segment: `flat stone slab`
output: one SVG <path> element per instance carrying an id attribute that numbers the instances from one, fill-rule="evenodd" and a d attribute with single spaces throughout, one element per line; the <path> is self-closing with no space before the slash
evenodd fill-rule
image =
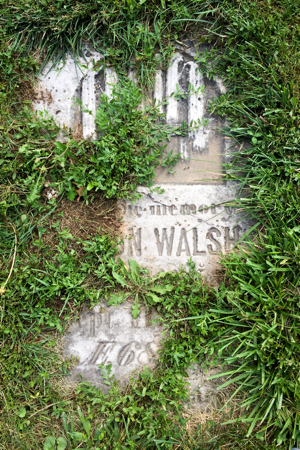
<path id="1" fill-rule="evenodd" d="M 197 62 L 196 50 L 191 44 L 177 49 L 166 71 L 157 71 L 154 87 L 140 107 L 153 104 L 155 99 L 162 103 L 160 109 L 165 115 L 166 123 L 175 126 L 200 120 L 201 126 L 184 136 L 173 135 L 165 150 L 165 155 L 172 150 L 174 155 L 180 153 L 180 158 L 174 169 L 176 173 L 169 173 L 166 167 L 157 167 L 154 186 L 163 188 L 162 194 L 145 187 L 138 188 L 141 198 L 134 203 L 124 200 L 119 202 L 123 212 L 123 224 L 122 228 L 124 243 L 120 249 L 121 258 L 127 263 L 130 257 L 149 269 L 153 275 L 161 271 L 176 270 L 192 258 L 197 268 L 211 283 L 215 285 L 221 254 L 230 253 L 248 230 L 252 223 L 234 206 L 234 200 L 238 195 L 238 184 L 224 180 L 224 164 L 231 161 L 231 141 L 218 132 L 225 120 L 209 113 L 209 102 L 226 91 L 220 79 L 210 80 L 206 78 Z M 72 368 L 71 378 L 75 381 L 80 373 L 85 380 L 107 392 L 99 366 L 111 364 L 112 374 L 124 385 L 134 372 L 146 366 L 154 368 L 164 330 L 161 324 L 150 323 L 156 316 L 148 317 L 144 308 L 135 321 L 131 314 L 131 303 L 128 301 L 117 307 L 109 307 L 104 302 L 81 314 L 80 320 L 71 325 L 64 339 L 64 353 L 67 358 L 73 355 L 78 358 L 78 364 Z M 70 57 L 56 69 L 45 68 L 41 75 L 34 107 L 38 111 L 47 111 L 63 127 L 69 128 L 75 137 L 95 140 L 99 138 L 95 125 L 94 116 L 104 94 L 111 96 L 113 84 L 117 83 L 117 75 L 112 67 L 96 69 L 94 65 L 102 59 L 101 53 L 85 48 L 86 59 L 79 57 L 78 64 Z M 191 401 L 201 408 L 214 407 L 218 399 L 216 392 L 216 382 L 208 382 L 206 377 L 216 371 L 206 373 L 195 364 L 189 371 L 189 377 Z M 131 70 L 127 75 L 134 80 L 135 74 Z M 59 139 L 65 139 L 62 133 Z M 92 115 L 83 110 L 88 109 Z"/>
<path id="2" fill-rule="evenodd" d="M 128 301 L 116 307 L 109 306 L 105 303 L 100 303 L 90 310 L 83 312 L 80 316 L 80 320 L 71 325 L 64 339 L 64 357 L 75 356 L 78 360 L 78 364 L 72 368 L 71 377 L 75 381 L 79 374 L 87 381 L 105 391 L 107 387 L 104 383 L 99 367 L 100 363 L 106 365 L 112 364 L 111 372 L 121 384 L 125 384 L 135 371 L 139 370 L 146 366 L 153 368 L 157 359 L 164 328 L 161 323 L 157 323 L 155 312 L 147 316 L 145 307 L 142 307 L 138 319 L 133 319 L 131 312 L 132 304 Z"/>
<path id="3" fill-rule="evenodd" d="M 159 356 L 159 351 L 165 330 L 161 322 L 157 321 L 158 315 L 154 312 L 147 315 L 145 307 L 142 307 L 138 319 L 133 319 L 131 313 L 132 303 L 128 301 L 116 307 L 109 306 L 104 302 L 97 305 L 92 309 L 81 312 L 79 321 L 72 323 L 63 340 L 64 356 L 68 358 L 72 356 L 78 358 L 78 364 L 72 366 L 69 382 L 76 383 L 81 381 L 80 375 L 92 385 L 98 387 L 106 394 L 110 387 L 105 383 L 99 365 L 111 365 L 111 372 L 119 382 L 121 387 L 126 385 L 132 376 L 144 368 L 153 369 Z M 217 368 L 206 370 L 193 363 L 187 370 L 188 376 L 186 380 L 190 399 L 187 406 L 198 410 L 207 411 L 220 408 L 220 394 L 217 388 L 222 382 L 218 380 L 208 380 L 209 376 L 213 375 L 219 372 Z"/>
<path id="4" fill-rule="evenodd" d="M 222 203 L 230 198 L 234 198 L 235 189 L 231 187 L 207 186 L 180 186 L 161 185 L 165 190 L 164 194 L 150 193 L 150 189 L 139 189 L 143 197 L 133 205 L 129 202 L 123 202 L 124 220 L 123 228 L 125 237 L 121 257 L 126 262 L 130 257 L 149 269 L 152 274 L 167 270 L 176 270 L 181 265 L 185 265 L 191 257 L 196 264 L 196 268 L 207 277 L 214 275 L 221 253 L 225 254 L 231 252 L 248 228 L 250 223 L 235 208 Z"/>
<path id="5" fill-rule="evenodd" d="M 154 100 L 162 103 L 160 107 L 169 125 L 179 125 L 184 121 L 188 123 L 200 120 L 202 124 L 199 129 L 189 132 L 187 136 L 172 136 L 165 151 L 166 155 L 171 149 L 174 155 L 180 153 L 180 159 L 174 168 L 175 173 L 169 173 L 166 167 L 158 167 L 156 171 L 155 186 L 165 190 L 162 195 L 145 188 L 139 188 L 142 198 L 133 204 L 129 201 L 120 201 L 124 215 L 122 228 L 125 245 L 120 249 L 122 258 L 125 262 L 132 258 L 155 274 L 161 271 L 176 270 L 191 258 L 195 261 L 198 270 L 215 284 L 220 255 L 231 252 L 236 244 L 240 241 L 251 225 L 250 221 L 226 203 L 234 200 L 238 195 L 238 184 L 224 180 L 224 163 L 231 161 L 230 151 L 231 141 L 219 133 L 219 129 L 225 121 L 209 113 L 209 102 L 226 91 L 220 79 L 210 80 L 205 77 L 197 61 L 197 53 L 191 42 L 184 47 L 179 47 L 166 71 L 157 71 L 153 90 L 147 93 L 147 97 L 141 107 L 153 104 Z M 58 70 L 49 70 L 49 66 L 45 68 L 40 79 L 38 100 L 35 105 L 36 110 L 45 110 L 55 118 L 57 122 L 71 129 L 72 132 L 87 139 L 98 139 L 93 116 L 101 102 L 102 93 L 111 96 L 112 87 L 118 80 L 113 68 L 95 69 L 94 65 L 102 59 L 102 54 L 85 48 L 86 60 L 80 58 L 78 67 L 70 56 Z M 83 106 L 91 111 L 92 115 L 83 111 L 76 101 L 80 101 Z M 134 72 L 130 71 L 127 75 L 134 80 Z"/>

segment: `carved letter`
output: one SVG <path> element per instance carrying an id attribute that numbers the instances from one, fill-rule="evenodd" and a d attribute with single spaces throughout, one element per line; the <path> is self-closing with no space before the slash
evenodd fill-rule
<path id="1" fill-rule="evenodd" d="M 175 227 L 171 227 L 171 229 L 170 240 L 168 237 L 166 228 L 163 228 L 162 237 L 161 242 L 158 228 L 154 228 L 154 233 L 156 238 L 156 242 L 159 256 L 163 256 L 164 242 L 166 242 L 167 251 L 167 255 L 171 257 L 172 252 L 174 237 L 174 235 Z"/>
<path id="2" fill-rule="evenodd" d="M 180 213 L 184 215 L 187 214 L 196 213 L 196 205 L 192 204 L 191 205 L 187 204 L 183 205 L 181 205 L 180 212 Z"/>
<path id="3" fill-rule="evenodd" d="M 103 326 L 107 326 L 105 327 L 111 328 L 111 320 L 110 322 L 111 317 L 110 317 L 112 313 L 108 311 L 104 310 L 104 312 L 101 312 L 98 316 L 98 327 L 102 325 Z"/>
<path id="4" fill-rule="evenodd" d="M 142 213 L 138 212 L 141 211 L 142 211 L 142 207 L 140 206 L 135 206 L 134 208 L 134 212 L 137 217 L 142 217 Z"/>
<path id="5" fill-rule="evenodd" d="M 202 256 L 206 255 L 206 251 L 199 251 L 198 248 L 198 232 L 197 228 L 194 228 L 193 231 L 193 255 L 195 256 L 197 255 Z"/>
<path id="6" fill-rule="evenodd" d="M 202 213 L 206 213 L 208 212 L 208 208 L 207 205 L 200 205 L 199 208 L 199 212 Z"/>
<path id="7" fill-rule="evenodd" d="M 190 252 L 185 228 L 182 228 L 181 231 L 180 240 L 179 238 L 179 243 L 176 255 L 179 256 L 180 256 L 182 251 L 185 251 L 187 256 L 190 256 Z M 183 240 L 184 242 L 184 248 L 182 248 Z"/>
<path id="8" fill-rule="evenodd" d="M 89 314 L 90 318 L 90 336 L 94 337 L 95 335 L 95 321 L 96 317 L 95 316 L 95 312 L 93 311 L 92 310 Z"/>
<path id="9" fill-rule="evenodd" d="M 103 363 L 107 363 L 107 357 L 108 359 L 110 353 L 113 349 L 116 343 L 107 341 L 101 341 L 103 342 L 99 342 L 97 347 L 95 351 L 84 361 L 82 365 L 97 364 Z"/>
<path id="10" fill-rule="evenodd" d="M 215 233 L 217 237 L 221 236 L 221 232 L 216 228 L 215 227 L 211 227 L 208 231 L 206 237 L 208 239 L 214 243 L 217 249 L 213 250 L 213 246 L 210 244 L 207 245 L 208 251 L 211 254 L 216 254 L 221 252 L 221 244 L 217 241 L 213 235 L 213 233 Z"/>
<path id="11" fill-rule="evenodd" d="M 230 237 L 230 229 L 229 227 L 225 227 L 225 251 L 228 252 L 230 251 L 231 247 L 232 244 L 233 246 L 237 243 L 239 239 L 239 232 L 243 229 L 238 225 L 236 225 L 233 229 L 233 237 Z"/>
<path id="12" fill-rule="evenodd" d="M 183 205 L 181 205 L 180 209 L 180 213 L 184 215 L 188 213 L 189 213 L 189 205 L 185 204 Z"/>
<path id="13" fill-rule="evenodd" d="M 136 234 L 132 228 L 129 229 L 129 234 L 131 237 L 128 242 L 129 242 L 129 248 L 128 250 L 129 256 L 133 256 L 133 248 L 135 249 L 136 255 L 137 256 L 141 256 L 141 228 L 138 228 Z"/>
<path id="14" fill-rule="evenodd" d="M 174 210 L 177 210 L 177 207 L 175 205 L 171 205 L 169 206 L 171 214 L 172 215 L 177 215 L 175 214 L 174 214 Z"/>
<path id="15" fill-rule="evenodd" d="M 134 215 L 138 217 L 141 217 L 142 215 L 143 214 L 138 211 L 142 211 L 142 207 L 140 206 L 136 206 L 128 205 L 127 208 L 130 215 L 130 216 L 134 216 Z"/>
<path id="16" fill-rule="evenodd" d="M 236 210 L 237 210 L 237 207 L 233 206 L 229 204 L 230 205 L 225 205 L 225 211 L 227 215 L 234 215 Z"/>

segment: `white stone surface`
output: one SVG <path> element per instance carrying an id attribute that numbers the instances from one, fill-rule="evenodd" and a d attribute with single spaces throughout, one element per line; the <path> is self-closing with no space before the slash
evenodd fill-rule
<path id="1" fill-rule="evenodd" d="M 182 47 L 174 55 L 167 71 L 157 71 L 153 91 L 147 93 L 147 99 L 141 107 L 153 103 L 154 99 L 169 103 L 160 106 L 160 110 L 165 113 L 167 123 L 177 126 L 182 123 L 206 119 L 208 126 L 203 126 L 185 136 L 173 135 L 165 151 L 166 155 L 171 149 L 174 154 L 180 153 L 181 157 L 175 167 L 175 174 L 170 174 L 166 167 L 158 167 L 156 171 L 155 185 L 160 186 L 166 191 L 161 195 L 144 188 L 139 188 L 143 195 L 134 205 L 130 202 L 120 202 L 124 212 L 123 230 L 124 244 L 121 257 L 125 262 L 131 257 L 150 269 L 152 274 L 160 271 L 177 269 L 191 257 L 196 263 L 197 269 L 209 278 L 215 273 L 220 255 L 231 251 L 249 227 L 249 222 L 224 204 L 237 196 L 237 186 L 232 183 L 224 182 L 224 162 L 230 161 L 229 151 L 230 141 L 220 134 L 218 129 L 225 122 L 209 113 L 209 102 L 226 91 L 220 78 L 209 80 L 204 76 L 194 58 L 195 49 Z M 40 102 L 35 105 L 37 110 L 46 110 L 61 124 L 75 132 L 80 132 L 85 139 L 97 139 L 94 117 L 103 93 L 111 97 L 112 85 L 118 81 L 115 71 L 110 67 L 94 70 L 94 65 L 103 57 L 98 53 L 85 49 L 87 59 L 80 58 L 81 67 L 77 67 L 69 56 L 60 71 L 52 70 L 47 74 L 47 66 L 41 77 L 39 86 Z M 79 106 L 78 101 L 92 113 L 84 112 Z M 131 70 L 128 75 L 133 81 L 136 74 Z"/>
<path id="2" fill-rule="evenodd" d="M 155 313 L 147 315 L 144 306 L 137 320 L 133 319 L 131 313 L 132 304 L 128 301 L 116 307 L 109 306 L 104 301 L 91 309 L 81 313 L 79 321 L 72 323 L 64 338 L 64 356 L 68 358 L 72 356 L 78 358 L 78 364 L 72 366 L 69 382 L 80 382 L 82 376 L 84 380 L 106 392 L 108 391 L 110 385 L 105 384 L 99 366 L 101 364 L 107 365 L 111 364 L 111 372 L 119 382 L 120 386 L 125 386 L 132 376 L 145 367 L 153 368 L 159 356 L 160 342 L 164 337 L 164 326 L 158 321 Z M 187 370 L 188 376 L 187 381 L 190 400 L 188 406 L 206 411 L 220 407 L 219 399 L 220 393 L 216 388 L 222 383 L 222 379 L 208 380 L 210 376 L 219 372 L 220 368 L 205 369 L 196 364 L 192 364 Z"/>
<path id="3" fill-rule="evenodd" d="M 108 388 L 103 382 L 99 365 L 102 364 L 107 365 L 112 364 L 112 372 L 119 381 L 125 384 L 135 370 L 141 369 L 146 366 L 154 367 L 162 337 L 163 327 L 160 323 L 155 322 L 155 313 L 147 317 L 145 308 L 143 307 L 137 319 L 133 319 L 131 313 L 132 304 L 127 301 L 117 307 L 109 306 L 105 303 L 99 304 L 91 310 L 82 313 L 79 321 L 72 324 L 67 333 L 64 340 L 64 356 L 69 357 L 74 356 L 79 358 L 78 364 L 72 368 L 71 376 L 74 380 L 80 374 L 93 385 L 100 387 L 104 390 Z"/>
<path id="4" fill-rule="evenodd" d="M 130 258 L 134 259 L 140 264 L 149 268 L 152 273 L 168 270 L 176 270 L 181 265 L 185 265 L 190 257 L 195 261 L 197 269 L 208 277 L 215 272 L 217 262 L 221 253 L 225 254 L 232 251 L 234 246 L 242 237 L 249 227 L 248 221 L 243 219 L 242 215 L 237 213 L 235 208 L 221 203 L 235 197 L 236 191 L 234 187 L 213 185 L 198 186 L 182 185 L 175 186 L 161 185 L 165 190 L 164 194 L 150 193 L 149 189 L 141 188 L 142 198 L 133 205 L 129 202 L 122 202 L 124 214 L 124 245 L 121 257 L 125 262 Z"/>
<path id="5" fill-rule="evenodd" d="M 55 118 L 56 122 L 62 127 L 71 128 L 74 133 L 79 128 L 83 130 L 83 135 L 86 137 L 93 134 L 95 129 L 93 117 L 86 113 L 82 113 L 78 101 L 82 101 L 83 107 L 87 106 L 94 114 L 95 108 L 94 78 L 96 73 L 92 69 L 95 63 L 101 59 L 101 54 L 86 50 L 86 62 L 83 58 L 79 58 L 78 64 L 69 56 L 57 68 L 50 70 L 51 62 L 45 67 L 40 77 L 37 92 L 37 99 L 34 105 L 35 110 L 40 111 L 46 111 Z"/>

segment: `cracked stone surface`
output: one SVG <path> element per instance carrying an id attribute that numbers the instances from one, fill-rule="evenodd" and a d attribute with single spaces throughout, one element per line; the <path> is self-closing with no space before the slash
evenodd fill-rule
<path id="1" fill-rule="evenodd" d="M 196 268 L 213 282 L 221 253 L 225 254 L 231 252 L 248 228 L 250 223 L 243 218 L 243 214 L 238 214 L 235 208 L 222 204 L 233 195 L 232 187 L 211 185 L 201 189 L 201 186 L 174 186 L 166 185 L 164 194 L 149 193 L 148 189 L 139 189 L 144 196 L 133 205 L 129 202 L 123 202 L 124 220 L 123 228 L 125 238 L 121 257 L 125 262 L 130 258 L 134 259 L 144 266 L 148 267 L 152 273 L 167 270 L 176 270 L 191 257 L 196 264 Z"/>
<path id="2" fill-rule="evenodd" d="M 160 271 L 175 270 L 192 258 L 196 264 L 196 268 L 213 284 L 218 284 L 217 277 L 220 255 L 231 252 L 252 224 L 238 210 L 228 203 L 237 198 L 238 184 L 224 180 L 225 173 L 223 163 L 231 162 L 232 142 L 217 131 L 226 122 L 209 112 L 209 102 L 226 91 L 220 79 L 210 80 L 205 77 L 196 59 L 196 50 L 189 40 L 185 47 L 179 46 L 167 71 L 157 70 L 154 87 L 141 107 L 153 103 L 154 99 L 168 101 L 167 105 L 161 106 L 161 111 L 165 113 L 167 124 L 176 125 L 193 120 L 206 120 L 207 124 L 183 137 L 173 135 L 164 153 L 171 151 L 175 154 L 180 153 L 181 157 L 175 168 L 176 174 L 169 174 L 167 168 L 161 167 L 156 169 L 155 187 L 160 186 L 164 191 L 163 195 L 146 188 L 139 188 L 142 198 L 133 204 L 127 200 L 119 202 L 124 214 L 122 231 L 125 245 L 120 249 L 121 257 L 125 262 L 132 258 L 155 274 Z M 102 93 L 111 96 L 112 85 L 118 81 L 117 76 L 113 68 L 94 70 L 92 65 L 103 58 L 101 54 L 86 48 L 86 61 L 79 59 L 81 66 L 77 66 L 72 58 L 68 57 L 60 71 L 45 68 L 40 79 L 39 88 L 39 99 L 34 106 L 39 111 L 46 110 L 61 124 L 87 139 L 99 139 L 95 125 L 93 115 L 100 104 Z M 80 100 L 83 106 L 91 110 L 92 115 L 82 111 L 76 100 Z M 128 75 L 134 80 L 134 71 L 129 71 Z M 183 95 L 170 95 L 179 91 Z"/>
<path id="3" fill-rule="evenodd" d="M 176 174 L 168 174 L 168 169 L 163 167 L 157 168 L 153 187 L 160 187 L 165 191 L 161 194 L 144 187 L 139 188 L 141 198 L 133 204 L 129 201 L 120 201 L 120 206 L 123 210 L 123 230 L 124 244 L 120 250 L 121 257 L 125 263 L 131 257 L 154 274 L 160 271 L 175 270 L 192 258 L 197 268 L 211 284 L 217 284 L 218 262 L 221 254 L 230 253 L 252 224 L 232 203 L 238 193 L 238 184 L 224 180 L 225 171 L 223 164 L 231 161 L 232 142 L 217 131 L 226 122 L 209 113 L 209 102 L 226 91 L 220 79 L 208 80 L 203 74 L 195 56 L 197 52 L 190 41 L 184 48 L 179 46 L 167 71 L 157 71 L 155 84 L 141 108 L 152 103 L 155 99 L 169 102 L 160 108 L 169 124 L 176 125 L 193 120 L 206 120 L 207 124 L 183 137 L 173 135 L 164 152 L 180 153 L 180 159 L 175 168 Z M 64 353 L 67 358 L 73 355 L 79 359 L 78 364 L 72 368 L 71 378 L 75 379 L 80 374 L 92 384 L 107 390 L 100 373 L 99 364 L 112 364 L 112 372 L 121 383 L 125 383 L 135 371 L 147 366 L 154 367 L 163 334 L 163 327 L 159 324 L 151 324 L 144 308 L 137 320 L 133 320 L 131 313 L 131 304 L 127 302 L 115 308 L 102 303 L 81 314 L 80 321 L 72 324 L 64 340 Z M 118 81 L 113 67 L 95 71 L 94 64 L 101 60 L 102 54 L 85 48 L 86 60 L 79 58 L 79 65 L 69 56 L 60 67 L 49 71 L 50 66 L 46 66 L 40 78 L 35 106 L 36 111 L 47 111 L 61 126 L 69 129 L 78 137 L 89 139 L 99 139 L 99 134 L 95 127 L 94 116 L 103 93 L 111 97 L 112 85 Z M 206 380 L 218 369 L 213 369 L 207 373 L 195 365 L 189 369 L 189 378 L 191 403 L 204 409 L 218 404 L 217 381 Z M 93 114 L 82 111 L 77 100 Z M 179 90 L 183 95 L 170 96 Z M 67 138 L 61 133 L 59 139 L 63 141 Z M 127 74 L 134 80 L 134 71 Z"/>

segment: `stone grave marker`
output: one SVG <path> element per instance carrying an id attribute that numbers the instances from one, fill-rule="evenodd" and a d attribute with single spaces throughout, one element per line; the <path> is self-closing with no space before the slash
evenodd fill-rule
<path id="1" fill-rule="evenodd" d="M 157 357 L 163 330 L 163 326 L 155 320 L 155 313 L 147 315 L 145 307 L 142 307 L 138 319 L 133 319 L 131 312 L 132 303 L 128 301 L 117 307 L 109 306 L 105 303 L 100 303 L 90 310 L 86 311 L 80 316 L 80 320 L 71 325 L 64 340 L 65 352 L 66 357 L 74 356 L 79 358 L 79 364 L 72 369 L 72 376 L 74 380 L 79 373 L 92 384 L 104 390 L 107 388 L 102 379 L 99 364 L 107 365 L 112 364 L 112 373 L 119 380 L 124 383 L 129 379 L 133 371 L 137 371 L 145 366 L 154 367 Z"/>
<path id="2" fill-rule="evenodd" d="M 236 183 L 224 181 L 223 163 L 230 161 L 229 151 L 230 141 L 218 132 L 223 121 L 208 112 L 208 102 L 226 90 L 220 79 L 208 80 L 201 72 L 195 60 L 195 51 L 193 47 L 182 47 L 174 56 L 167 71 L 157 71 L 154 90 L 148 94 L 147 102 L 167 100 L 169 104 L 161 106 L 168 124 L 175 125 L 203 118 L 208 123 L 186 136 L 173 136 L 164 152 L 180 153 L 181 157 L 175 167 L 176 174 L 169 174 L 167 168 L 159 167 L 156 171 L 155 186 L 163 189 L 164 193 L 160 194 L 148 188 L 139 188 L 142 198 L 133 204 L 129 201 L 120 202 L 124 214 L 123 227 L 124 246 L 121 250 L 121 258 L 125 261 L 132 258 L 155 274 L 161 271 L 177 269 L 191 258 L 195 261 L 197 269 L 205 275 L 208 281 L 215 285 L 220 252 L 224 254 L 230 252 L 249 227 L 249 222 L 228 203 L 236 197 L 238 187 Z M 97 71 L 93 70 L 93 65 L 102 58 L 101 54 L 86 49 L 86 61 L 79 59 L 83 67 L 78 67 L 70 56 L 60 68 L 49 72 L 46 66 L 40 80 L 38 100 L 35 105 L 36 110 L 47 110 L 58 122 L 87 139 L 97 139 L 97 135 L 93 115 L 81 111 L 77 99 L 94 114 L 101 101 L 102 92 L 111 96 L 112 85 L 117 82 L 117 75 L 111 67 Z M 173 92 L 182 92 L 183 96 L 170 97 Z"/>
<path id="3" fill-rule="evenodd" d="M 166 123 L 174 125 L 201 119 L 203 126 L 184 137 L 173 135 L 164 152 L 180 153 L 181 157 L 175 168 L 176 174 L 169 174 L 167 168 L 157 168 L 154 188 L 159 186 L 165 191 L 161 194 L 151 188 L 139 187 L 141 198 L 134 203 L 124 200 L 119 202 L 124 216 L 122 228 L 124 244 L 120 251 L 124 263 L 131 257 L 154 274 L 161 271 L 175 270 L 192 258 L 197 268 L 212 285 L 218 281 L 216 276 L 220 254 L 230 253 L 249 228 L 249 221 L 230 204 L 237 196 L 238 184 L 224 180 L 224 163 L 230 161 L 229 149 L 231 142 L 217 131 L 223 122 L 219 117 L 209 114 L 208 102 L 226 90 L 220 79 L 210 80 L 203 75 L 195 59 L 195 49 L 189 45 L 178 48 L 167 71 L 157 71 L 154 90 L 148 94 L 147 103 L 167 100 L 169 104 L 161 106 L 161 111 L 166 114 Z M 79 356 L 79 363 L 73 374 L 80 373 L 89 381 L 97 385 L 102 385 L 98 367 L 100 363 L 112 363 L 113 372 L 118 379 L 126 378 L 134 369 L 153 364 L 158 349 L 161 330 L 148 326 L 144 313 L 134 322 L 126 305 L 122 305 L 113 310 L 99 304 L 72 326 L 65 348 L 65 354 Z M 102 58 L 101 54 L 85 48 L 86 61 L 82 58 L 78 61 L 83 67 L 77 66 L 72 58 L 68 57 L 58 70 L 50 70 L 46 67 L 40 79 L 38 100 L 35 104 L 36 110 L 45 110 L 61 124 L 86 139 L 98 139 L 93 116 L 81 110 L 78 100 L 94 114 L 101 101 L 101 94 L 111 95 L 113 85 L 118 80 L 113 68 L 93 70 L 94 64 Z M 171 96 L 174 91 L 179 95 Z M 135 74 L 129 73 L 133 79 Z"/>

